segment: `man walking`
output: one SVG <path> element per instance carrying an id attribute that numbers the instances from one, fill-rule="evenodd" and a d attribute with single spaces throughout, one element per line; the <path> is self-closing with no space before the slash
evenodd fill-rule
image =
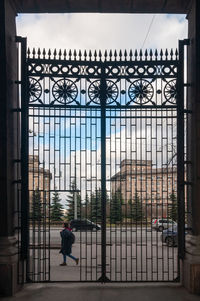
<path id="1" fill-rule="evenodd" d="M 66 259 L 67 256 L 73 259 L 76 263 L 77 266 L 79 262 L 79 259 L 75 257 L 71 254 L 72 252 L 72 244 L 74 243 L 75 237 L 73 233 L 70 230 L 68 223 L 64 223 L 63 225 L 64 229 L 60 232 L 61 240 L 61 248 L 60 253 L 64 254 L 63 255 L 63 263 L 60 264 L 60 266 L 67 266 Z"/>

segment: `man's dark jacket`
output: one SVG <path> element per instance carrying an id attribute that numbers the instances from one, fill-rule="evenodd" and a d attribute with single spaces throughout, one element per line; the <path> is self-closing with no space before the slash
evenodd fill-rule
<path id="1" fill-rule="evenodd" d="M 61 248 L 60 253 L 62 253 L 64 255 L 70 255 L 72 251 L 72 236 L 71 231 L 68 230 L 68 229 L 64 229 L 60 232 L 61 238 Z"/>

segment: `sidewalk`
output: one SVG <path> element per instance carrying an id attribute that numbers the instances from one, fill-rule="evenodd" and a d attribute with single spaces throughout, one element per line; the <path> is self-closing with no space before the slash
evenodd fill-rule
<path id="1" fill-rule="evenodd" d="M 118 284 L 104 284 L 96 283 L 92 284 L 84 283 L 86 284 L 74 283 L 73 284 L 67 283 L 51 283 L 47 284 L 29 284 L 25 285 L 23 290 L 18 293 L 13 297 L 3 298 L 2 301 L 16 300 L 25 301 L 68 301 L 66 300 L 73 301 L 200 301 L 200 296 L 190 294 L 184 288 L 177 284 L 163 285 L 159 283 L 155 284 Z"/>

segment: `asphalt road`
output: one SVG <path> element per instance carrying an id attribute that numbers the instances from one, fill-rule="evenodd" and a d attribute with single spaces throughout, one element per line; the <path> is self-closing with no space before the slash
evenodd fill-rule
<path id="1" fill-rule="evenodd" d="M 178 275 L 177 264 L 177 248 L 168 247 L 160 241 L 161 233 L 150 228 L 126 227 L 122 228 L 116 228 L 107 229 L 106 238 L 106 269 L 108 277 L 113 281 L 174 281 Z M 76 239 L 72 249 L 72 254 L 79 259 L 78 267 L 71 258 L 67 258 L 67 267 L 61 267 L 62 256 L 59 252 L 61 239 L 60 238 L 60 228 L 53 228 L 49 233 L 45 231 L 33 232 L 33 229 L 30 229 L 30 244 L 36 247 L 30 248 L 30 258 L 33 258 L 30 262 L 30 269 L 33 269 L 34 281 L 40 281 L 44 275 L 54 281 L 96 281 L 101 277 L 102 257 L 101 231 L 81 231 L 74 232 Z"/>
<path id="2" fill-rule="evenodd" d="M 106 243 L 109 245 L 118 244 L 116 245 L 122 244 L 143 243 L 149 242 L 153 244 L 160 242 L 161 233 L 151 229 L 152 228 L 129 227 L 125 228 L 125 227 L 121 228 L 108 228 L 106 232 Z M 63 229 L 58 228 L 54 228 L 49 231 L 51 232 L 45 231 L 40 231 L 38 236 L 38 231 L 33 231 L 33 229 L 30 229 L 30 243 L 33 244 L 37 244 L 37 243 L 41 244 L 45 241 L 48 246 L 49 240 L 52 247 L 60 246 L 60 231 Z M 90 244 L 101 244 L 101 231 L 78 231 L 74 232 L 75 236 L 75 243 Z"/>

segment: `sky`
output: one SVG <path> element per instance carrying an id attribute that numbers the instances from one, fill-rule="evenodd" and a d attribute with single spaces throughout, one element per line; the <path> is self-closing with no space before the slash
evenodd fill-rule
<path id="1" fill-rule="evenodd" d="M 141 15 L 137 14 L 36 14 L 25 14 L 17 16 L 17 35 L 27 37 L 28 47 L 33 48 L 59 49 L 93 50 L 115 50 L 125 49 L 129 50 L 142 49 L 162 49 L 178 48 L 178 40 L 187 38 L 187 21 L 184 15 L 159 15 L 145 14 Z M 110 139 L 110 144 L 113 139 L 111 134 Z M 122 131 L 120 136 L 124 137 Z M 97 148 L 97 158 L 99 151 Z"/>
<path id="2" fill-rule="evenodd" d="M 157 15 L 147 14 L 77 14 L 25 14 L 17 16 L 17 34 L 28 38 L 28 46 L 31 48 L 36 47 L 56 49 L 75 49 L 79 50 L 98 49 L 104 50 L 117 49 L 140 49 L 143 45 L 143 48 L 176 48 L 178 44 L 178 39 L 183 39 L 187 37 L 187 21 L 184 15 L 171 15 L 161 14 Z"/>

